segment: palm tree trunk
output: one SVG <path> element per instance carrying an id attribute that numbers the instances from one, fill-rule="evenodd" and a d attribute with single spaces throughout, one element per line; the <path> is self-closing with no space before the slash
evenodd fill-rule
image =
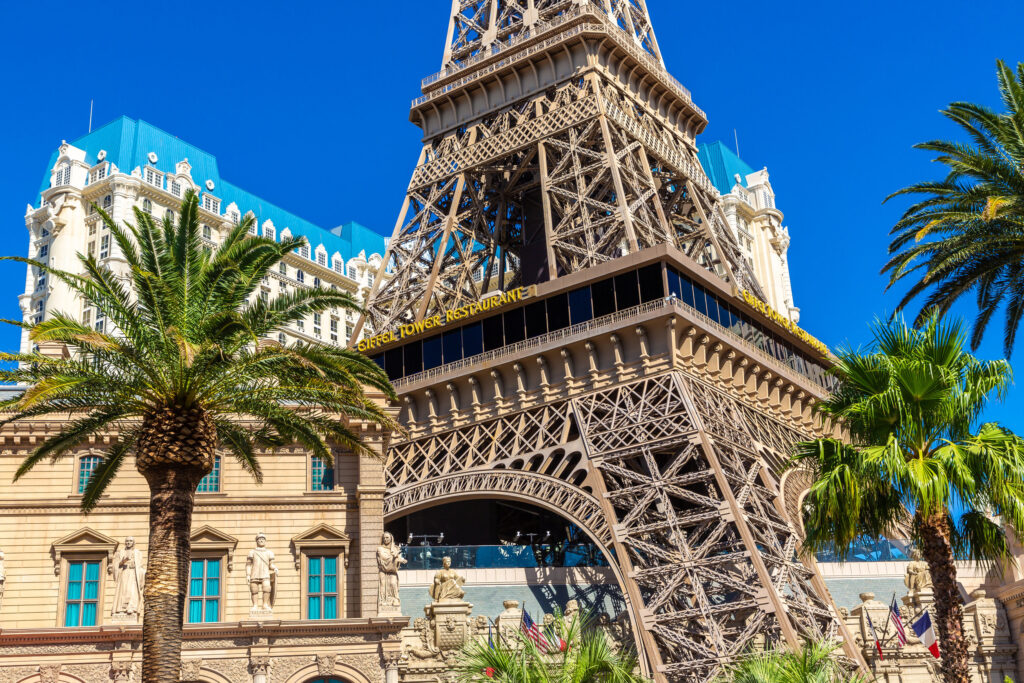
<path id="1" fill-rule="evenodd" d="M 942 510 L 925 517 L 917 515 L 917 523 L 922 542 L 922 553 L 929 566 L 933 582 L 935 598 L 934 612 L 939 641 L 943 676 L 945 683 L 970 683 L 967 642 L 964 636 L 962 623 L 963 603 L 958 587 L 947 512 Z"/>
<path id="2" fill-rule="evenodd" d="M 156 467 L 143 472 L 150 486 L 150 528 L 147 569 L 144 594 L 144 606 L 141 683 L 165 683 L 180 680 L 180 660 L 184 611 L 189 575 L 190 553 L 190 533 L 196 488 L 203 474 L 199 468 L 177 467 Z"/>

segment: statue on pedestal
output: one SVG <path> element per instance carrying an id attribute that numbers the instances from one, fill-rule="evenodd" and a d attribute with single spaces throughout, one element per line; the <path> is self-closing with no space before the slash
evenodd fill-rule
<path id="1" fill-rule="evenodd" d="M 408 561 L 402 556 L 400 547 L 394 540 L 393 536 L 389 531 L 383 534 L 381 545 L 377 548 L 376 555 L 378 570 L 378 612 L 400 612 L 400 602 L 398 570 Z"/>
<path id="2" fill-rule="evenodd" d="M 275 598 L 278 569 L 274 563 L 275 556 L 266 546 L 266 535 L 261 531 L 256 534 L 255 542 L 257 547 L 249 552 L 246 563 L 246 579 L 250 589 L 252 604 L 250 613 L 267 613 L 271 612 Z"/>
<path id="3" fill-rule="evenodd" d="M 125 539 L 124 548 L 115 555 L 113 566 L 113 573 L 115 581 L 115 588 L 112 611 L 112 618 L 116 621 L 136 621 L 141 609 L 145 579 L 145 567 L 140 552 L 136 546 L 134 538 L 130 536 Z"/>
<path id="4" fill-rule="evenodd" d="M 457 574 L 451 567 L 451 557 L 445 556 L 442 561 L 442 569 L 435 574 L 429 593 L 434 602 L 453 601 L 461 601 L 466 594 L 462 587 L 465 583 L 465 578 Z"/>
<path id="5" fill-rule="evenodd" d="M 905 584 L 912 595 L 924 590 L 932 588 L 932 581 L 928 565 L 922 558 L 921 552 L 916 548 L 911 551 L 910 557 L 911 561 L 908 564 L 906 569 Z"/>

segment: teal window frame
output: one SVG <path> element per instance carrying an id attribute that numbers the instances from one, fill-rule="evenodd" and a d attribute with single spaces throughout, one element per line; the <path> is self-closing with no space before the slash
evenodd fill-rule
<path id="1" fill-rule="evenodd" d="M 307 568 L 306 615 L 309 620 L 329 620 L 338 618 L 341 597 L 339 589 L 338 570 L 339 559 L 337 554 L 313 554 L 306 556 Z"/>
<path id="2" fill-rule="evenodd" d="M 63 626 L 68 627 L 89 627 L 98 625 L 100 595 L 101 559 L 69 559 L 66 564 L 66 576 Z"/>
<path id="3" fill-rule="evenodd" d="M 220 621 L 220 613 L 223 597 L 223 557 L 199 557 L 191 559 L 187 602 L 185 619 L 187 623 L 216 623 Z"/>
<path id="4" fill-rule="evenodd" d="M 335 483 L 334 468 L 327 466 L 326 462 L 318 456 L 312 456 L 310 461 L 311 483 L 311 490 L 316 492 L 327 491 L 333 491 L 335 488 Z"/>
<path id="5" fill-rule="evenodd" d="M 79 458 L 78 463 L 78 479 L 77 490 L 78 494 L 83 494 L 87 486 L 88 482 L 96 468 L 102 460 L 102 457 L 98 455 L 84 455 Z"/>
<path id="6" fill-rule="evenodd" d="M 196 490 L 197 493 L 219 493 L 221 489 L 221 455 L 216 455 L 214 461 L 213 469 L 202 478 Z"/>

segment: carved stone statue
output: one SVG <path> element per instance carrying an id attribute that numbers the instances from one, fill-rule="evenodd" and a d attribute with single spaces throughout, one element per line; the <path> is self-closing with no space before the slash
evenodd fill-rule
<path id="1" fill-rule="evenodd" d="M 276 581 L 278 570 L 274 562 L 275 557 L 273 552 L 266 547 L 266 536 L 261 530 L 255 537 L 256 547 L 249 552 L 246 562 L 246 579 L 250 589 L 252 604 L 251 612 L 271 612 L 276 592 Z"/>
<path id="2" fill-rule="evenodd" d="M 453 601 L 461 601 L 466 594 L 462 587 L 465 583 L 465 578 L 457 574 L 451 567 L 451 557 L 445 556 L 442 561 L 442 569 L 435 574 L 429 593 L 434 602 Z"/>
<path id="3" fill-rule="evenodd" d="M 401 550 L 390 532 L 384 532 L 381 543 L 377 549 L 376 554 L 378 569 L 378 607 L 380 612 L 400 612 L 400 603 L 398 570 L 408 561 L 401 555 Z"/>
<path id="4" fill-rule="evenodd" d="M 134 538 L 130 536 L 125 539 L 124 546 L 115 556 L 113 566 L 113 573 L 115 581 L 115 587 L 112 611 L 112 617 L 116 620 L 135 621 L 140 613 L 143 599 L 143 592 L 145 580 L 145 569 L 140 552 L 136 546 Z"/>
<path id="5" fill-rule="evenodd" d="M 911 551 L 911 560 L 906 567 L 905 584 L 908 589 L 909 596 L 916 596 L 925 592 L 931 592 L 932 588 L 932 581 L 928 565 L 922 558 L 921 552 L 916 548 Z"/>

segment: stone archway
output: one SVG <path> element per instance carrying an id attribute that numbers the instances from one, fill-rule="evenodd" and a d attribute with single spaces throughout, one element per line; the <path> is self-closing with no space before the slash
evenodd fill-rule
<path id="1" fill-rule="evenodd" d="M 344 655 L 333 664 L 333 673 L 323 674 L 317 664 L 311 664 L 296 671 L 286 679 L 285 683 L 374 683 L 368 676 L 355 668 L 344 663 Z"/>

